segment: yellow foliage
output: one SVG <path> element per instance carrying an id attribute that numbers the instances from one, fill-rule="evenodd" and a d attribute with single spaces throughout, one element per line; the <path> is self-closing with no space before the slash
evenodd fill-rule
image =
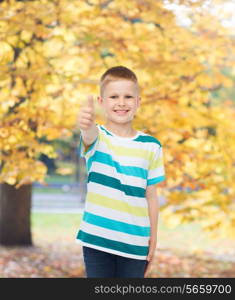
<path id="1" fill-rule="evenodd" d="M 47 57 L 55 57 L 61 54 L 62 49 L 63 51 L 64 43 L 64 39 L 63 41 L 62 37 L 53 37 L 52 39 L 45 41 L 44 45 L 43 43 L 43 47 L 44 55 Z"/>
<path id="2" fill-rule="evenodd" d="M 26 30 L 22 30 L 22 32 L 20 34 L 20 39 L 27 43 L 29 43 L 31 39 L 33 34 L 32 33 L 32 32 Z"/>
<path id="3" fill-rule="evenodd" d="M 178 214 L 173 214 L 171 210 L 166 208 L 162 211 L 161 212 L 161 216 L 164 220 L 165 223 L 168 228 L 173 229 L 176 227 L 181 224 L 182 220 L 182 216 Z"/>
<path id="4" fill-rule="evenodd" d="M 191 8 L 193 21 L 191 27 L 177 25 L 174 13 L 163 6 L 163 1 L 127 1 L 123 0 L 111 1 L 99 1 L 40 0 L 36 1 L 4 1 L 0 3 L 0 141 L 1 148 L 0 158 L 3 165 L 0 175 L 0 182 L 4 181 L 17 186 L 35 181 L 43 182 L 47 170 L 45 165 L 37 159 L 42 152 L 54 159 L 56 154 L 52 146 L 37 141 L 43 137 L 50 141 L 63 137 L 70 137 L 76 125 L 76 117 L 83 99 L 89 94 L 99 94 L 98 82 L 101 75 L 107 68 L 117 65 L 124 65 L 136 71 L 141 87 L 141 107 L 133 122 L 133 126 L 157 137 L 165 149 L 164 156 L 167 178 L 167 188 L 163 189 L 168 201 L 162 212 L 173 226 L 188 220 L 206 220 L 204 226 L 210 230 L 221 228 L 221 232 L 234 232 L 234 208 L 231 204 L 235 195 L 234 180 L 235 176 L 234 165 L 235 158 L 234 109 L 230 102 L 214 104 L 210 91 L 216 90 L 220 87 L 231 87 L 233 80 L 223 73 L 222 69 L 234 70 L 234 41 L 229 32 L 205 6 L 201 7 L 202 1 L 183 0 L 179 2 Z M 103 123 L 104 117 L 99 106 L 97 110 L 96 120 Z M 183 190 L 176 192 L 170 188 L 179 187 L 192 190 L 188 193 Z M 59 170 L 64 174 L 69 171 L 65 169 Z"/>
<path id="5" fill-rule="evenodd" d="M 61 175 L 71 175 L 73 171 L 73 169 L 71 168 L 66 168 L 62 167 L 64 168 L 60 167 L 62 168 L 58 168 L 56 169 L 56 173 L 57 173 Z"/>
<path id="6" fill-rule="evenodd" d="M 185 143 L 184 142 L 185 146 L 187 146 L 191 148 L 197 148 L 201 146 L 203 142 L 203 140 L 194 138 L 189 138 Z"/>
<path id="7" fill-rule="evenodd" d="M 9 63 L 13 60 L 14 54 L 12 47 L 6 42 L 2 41 L 0 41 L 0 64 L 3 65 Z"/>

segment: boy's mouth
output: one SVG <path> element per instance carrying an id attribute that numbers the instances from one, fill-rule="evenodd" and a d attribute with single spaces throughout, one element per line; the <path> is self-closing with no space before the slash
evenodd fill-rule
<path id="1" fill-rule="evenodd" d="M 120 115 L 123 115 L 127 113 L 128 112 L 130 111 L 128 110 L 114 110 L 114 112 Z"/>

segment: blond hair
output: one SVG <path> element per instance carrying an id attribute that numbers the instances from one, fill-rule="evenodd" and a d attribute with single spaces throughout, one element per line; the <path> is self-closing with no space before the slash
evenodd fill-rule
<path id="1" fill-rule="evenodd" d="M 103 92 L 105 87 L 109 82 L 114 81 L 120 79 L 124 79 L 129 80 L 137 84 L 138 90 L 139 91 L 138 79 L 134 72 L 126 67 L 122 66 L 116 66 L 111 68 L 105 71 L 105 73 L 101 76 L 100 81 L 100 94 L 103 95 Z"/>

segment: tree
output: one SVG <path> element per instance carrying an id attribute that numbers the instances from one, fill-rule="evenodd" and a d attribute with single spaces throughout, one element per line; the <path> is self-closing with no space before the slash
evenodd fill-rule
<path id="1" fill-rule="evenodd" d="M 168 201 L 162 215 L 167 217 L 171 224 L 195 219 L 205 221 L 207 229 L 221 228 L 221 224 L 225 225 L 226 232 L 234 232 L 235 221 L 234 208 L 234 184 L 232 180 L 234 173 L 234 135 L 231 124 L 234 124 L 234 110 L 229 101 L 225 102 L 222 107 L 214 105 L 210 95 L 211 91 L 230 85 L 233 81 L 221 73 L 221 66 L 235 66 L 232 57 L 234 49 L 234 40 L 230 34 L 202 2 L 193 0 L 170 1 L 186 5 L 192 9 L 192 25 L 187 28 L 177 25 L 174 13 L 163 6 L 165 1 L 126 1 L 122 0 L 112 1 L 40 0 L 36 1 L 3 1 L 0 5 L 0 46 L 1 52 L 0 89 L 0 143 L 1 147 L 0 160 L 1 165 L 0 182 L 8 184 L 17 189 L 24 185 L 29 185 L 36 180 L 45 185 L 44 178 L 48 168 L 39 159 L 39 155 L 44 154 L 51 158 L 58 157 L 53 147 L 44 141 L 70 137 L 73 133 L 79 108 L 87 93 L 98 93 L 98 77 L 109 67 L 121 64 L 133 68 L 136 72 L 142 87 L 142 105 L 134 122 L 135 126 L 159 138 L 165 149 L 165 161 L 167 168 L 167 189 L 162 190 Z M 181 186 L 181 192 L 174 189 Z M 101 114 L 97 121 L 103 120 Z M 190 187 L 191 192 L 184 191 Z"/>
<path id="2" fill-rule="evenodd" d="M 31 229 L 30 224 L 30 211 L 31 207 L 30 203 L 32 192 L 32 185 L 23 185 L 17 189 L 13 186 L 6 183 L 0 184 L 0 197 L 1 201 L 0 210 L 0 240 L 1 244 L 9 246 L 19 245 L 28 246 L 32 245 Z"/>

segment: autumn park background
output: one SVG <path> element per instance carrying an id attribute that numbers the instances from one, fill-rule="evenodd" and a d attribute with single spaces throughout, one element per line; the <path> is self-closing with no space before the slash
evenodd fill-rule
<path id="1" fill-rule="evenodd" d="M 81 105 L 88 94 L 98 95 L 98 81 L 102 73 L 109 67 L 123 65 L 133 69 L 137 74 L 141 88 L 142 103 L 134 120 L 134 127 L 158 138 L 163 145 L 166 176 L 166 181 L 160 184 L 157 192 L 161 201 L 161 207 L 158 232 L 158 244 L 155 261 L 149 277 L 235 277 L 235 76 L 235 45 L 233 5 L 235 1 L 217 0 L 145 0 L 80 0 L 52 0 L 22 1 L 0 1 L 0 277 L 84 277 L 81 248 L 75 241 L 84 202 L 86 176 L 83 157 L 79 159 L 77 117 Z M 102 124 L 103 116 L 97 105 L 97 122 Z"/>

